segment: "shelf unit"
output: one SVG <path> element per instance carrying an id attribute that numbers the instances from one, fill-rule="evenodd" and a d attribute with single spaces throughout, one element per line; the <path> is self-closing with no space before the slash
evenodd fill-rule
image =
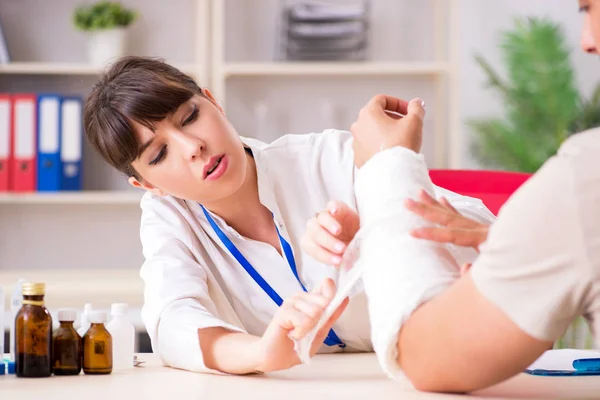
<path id="1" fill-rule="evenodd" d="M 227 0 L 213 0 L 212 4 L 211 87 L 222 106 L 227 110 L 227 89 L 231 78 L 258 77 L 267 79 L 287 77 L 302 78 L 318 77 L 337 78 L 352 77 L 373 78 L 386 77 L 390 79 L 397 77 L 427 77 L 433 80 L 435 87 L 434 109 L 438 111 L 434 117 L 435 121 L 433 167 L 438 168 L 458 168 L 460 145 L 456 144 L 460 127 L 458 117 L 458 68 L 456 60 L 456 51 L 450 44 L 456 42 L 458 9 L 458 0 L 433 0 L 434 42 L 434 60 L 427 62 L 376 61 L 354 62 L 227 62 L 225 54 L 226 33 L 229 28 L 226 24 Z"/>
<path id="2" fill-rule="evenodd" d="M 32 204 L 65 204 L 69 205 L 82 204 L 101 206 L 102 205 L 133 205 L 138 204 L 142 196 L 142 191 L 130 191 L 94 190 L 92 191 L 45 193 L 38 192 L 21 194 L 13 193 L 0 193 L 0 204 L 5 205 Z M 60 77 L 64 79 L 92 79 L 105 71 L 107 67 L 94 65 L 84 62 L 55 62 L 33 61 L 18 61 L 0 65 L 0 76 L 4 81 L 16 79 L 26 79 L 30 77 Z M 192 15 L 195 32 L 193 43 L 194 62 L 171 64 L 200 82 L 209 82 L 209 63 L 207 58 L 210 42 L 210 25 L 209 20 L 211 0 L 189 0 L 194 9 Z M 140 11 L 144 12 L 143 5 Z M 73 5 L 78 4 L 74 0 Z M 162 54 L 156 54 L 158 58 Z"/>
<path id="3" fill-rule="evenodd" d="M 432 75 L 446 74 L 452 69 L 448 63 L 440 62 L 405 63 L 397 62 L 354 62 L 350 63 L 342 62 L 338 63 L 326 62 L 285 62 L 259 63 L 224 63 L 221 70 L 222 78 L 228 78 L 234 76 L 354 76 L 369 76 Z"/>
<path id="4" fill-rule="evenodd" d="M 225 57 L 226 33 L 243 39 L 247 29 L 272 23 L 272 7 L 281 0 L 261 0 L 259 5 L 240 1 L 239 6 L 255 15 L 240 14 L 240 24 L 225 25 L 226 12 L 235 12 L 232 2 L 225 7 L 226 0 L 182 0 L 177 18 L 189 17 L 187 21 L 169 20 L 165 12 L 167 5 L 139 0 L 122 0 L 125 4 L 137 8 L 146 19 L 145 25 L 138 25 L 137 38 L 141 41 L 138 50 L 145 54 L 186 62 L 172 62 L 175 66 L 196 79 L 201 86 L 208 86 L 230 116 L 234 98 L 227 99 L 228 87 L 241 81 L 255 85 L 263 82 L 277 89 L 277 84 L 307 80 L 313 82 L 325 80 L 341 87 L 355 79 L 362 82 L 374 80 L 393 83 L 396 79 L 421 80 L 435 84 L 435 109 L 445 111 L 435 115 L 436 166 L 455 166 L 452 152 L 448 158 L 445 149 L 456 146 L 453 136 L 458 129 L 453 128 L 446 132 L 447 126 L 453 126 L 458 113 L 454 107 L 459 101 L 451 100 L 456 94 L 456 66 L 453 49 L 448 50 L 446 42 L 456 31 L 456 0 L 427 0 L 436 6 L 427 8 L 435 13 L 435 18 L 426 24 L 435 26 L 435 55 L 423 61 L 378 58 L 365 62 L 277 62 L 268 57 Z M 64 268 L 73 268 L 77 265 L 100 270 L 105 265 L 138 268 L 142 260 L 139 242 L 139 201 L 144 192 L 126 190 L 126 184 L 115 183 L 116 175 L 106 176 L 110 173 L 96 158 L 84 161 L 84 169 L 93 170 L 88 187 L 101 190 L 75 192 L 13 194 L 0 194 L 0 216 L 6 228 L 0 230 L 0 251 L 4 251 L 4 260 L 0 265 L 0 274 L 6 269 L 61 267 L 60 260 L 64 260 L 63 243 L 70 241 L 76 250 L 70 252 Z M 67 58 L 73 51 L 62 47 L 50 52 L 38 47 L 41 61 L 26 61 L 0 65 L 0 91 L 22 86 L 35 88 L 39 81 L 53 90 L 73 86 L 77 90 L 85 90 L 105 68 L 79 62 L 59 62 L 58 52 Z M 28 0 L 41 2 L 31 17 L 25 5 L 16 3 L 10 9 L 17 8 L 21 18 L 27 16 L 30 26 L 43 25 L 47 13 L 57 7 L 61 13 L 71 12 L 78 0 L 65 0 L 57 6 L 51 6 L 43 0 Z M 27 237 L 32 241 L 44 241 L 44 233 L 50 225 L 54 228 L 46 243 L 40 243 L 39 253 L 49 254 L 46 261 L 41 255 L 29 254 L 26 246 L 17 241 L 15 237 Z M 48 40 L 54 43 L 68 43 L 78 39 L 66 30 L 49 33 Z M 99 237 L 98 251 L 89 245 L 86 235 Z M 183 38 L 187 43 L 172 52 L 170 43 Z M 186 26 L 184 34 L 171 32 L 182 24 Z M 110 246 L 111 251 L 102 251 L 102 245 Z M 447 26 L 449 12 L 453 29 Z M 244 121 L 235 125 L 245 130 Z M 34 60 L 36 57 L 22 57 L 21 60 Z M 22 29 L 13 24 L 13 31 Z M 78 303 L 83 303 L 82 299 L 73 299 Z M 115 190 L 102 190 L 109 187 Z"/>
<path id="5" fill-rule="evenodd" d="M 105 69 L 104 67 L 91 65 L 83 63 L 55 63 L 33 62 L 14 62 L 6 64 L 0 64 L 0 74 L 25 75 L 72 75 L 76 76 L 83 75 L 100 75 Z M 197 64 L 174 64 L 182 71 L 195 77 L 204 75 L 202 69 Z"/>
<path id="6" fill-rule="evenodd" d="M 90 189 L 77 192 L 0 193 L 0 251 L 4 255 L 0 264 L 0 283 L 5 289 L 21 277 L 44 281 L 49 285 L 48 302 L 61 307 L 79 307 L 87 301 L 109 304 L 113 301 L 125 301 L 136 307 L 142 304 L 142 286 L 138 271 L 143 261 L 139 236 L 140 200 L 145 191 L 128 187 L 124 177 L 112 170 L 86 145 L 83 159 L 84 187 Z M 0 92 L 50 92 L 85 95 L 105 67 L 85 63 L 85 36 L 65 25 L 79 0 L 65 0 L 52 5 L 44 0 L 29 0 L 25 2 L 0 2 L 3 30 L 14 62 L 0 65 Z M 136 54 L 160 57 L 203 84 L 209 83 L 210 7 L 211 0 L 178 0 L 178 10 L 168 12 L 172 6 L 164 2 L 148 2 L 141 0 L 123 0 L 124 4 L 140 11 L 140 18 L 130 30 L 131 48 Z M 31 37 L 25 34 L 35 29 L 45 34 Z"/>
<path id="7" fill-rule="evenodd" d="M 10 193 L 0 194 L 0 204 L 9 204 L 13 205 L 22 204 L 47 205 L 55 204 L 70 205 L 93 205 L 97 206 L 102 205 L 139 205 L 142 195 L 142 191 L 111 191 L 108 190 L 104 191 L 59 192 L 52 192 L 42 193 L 38 192 L 32 193 Z"/>

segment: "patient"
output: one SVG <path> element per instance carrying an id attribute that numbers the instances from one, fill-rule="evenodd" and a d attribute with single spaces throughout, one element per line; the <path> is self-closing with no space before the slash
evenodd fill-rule
<path id="1" fill-rule="evenodd" d="M 450 207 L 426 194 L 402 191 L 396 188 L 406 182 L 405 168 L 410 164 L 413 181 L 428 191 L 425 167 L 417 154 L 421 141 L 423 111 L 416 105 L 396 100 L 382 103 L 363 112 L 353 130 L 358 163 L 361 168 L 356 187 L 361 227 L 366 231 L 359 262 L 363 263 L 365 288 L 368 298 L 374 345 L 383 368 L 391 377 L 397 377 L 402 371 L 418 389 L 430 391 L 468 392 L 495 384 L 521 372 L 562 336 L 572 321 L 581 314 L 588 320 L 597 339 L 600 334 L 600 173 L 597 160 L 600 156 L 600 129 L 572 136 L 561 148 L 506 204 L 488 234 L 485 226 L 459 215 Z M 437 241 L 471 245 L 482 252 L 464 277 L 449 285 L 441 267 L 416 259 L 411 265 L 405 262 L 417 238 L 430 238 L 419 245 L 437 246 Z M 586 16 L 581 45 L 587 53 L 597 54 L 600 41 L 600 0 L 579 0 L 579 7 Z M 419 225 L 427 220 L 440 226 L 418 227 L 410 236 L 407 227 L 398 224 L 404 212 L 403 203 L 420 216 Z M 357 227 L 358 215 L 338 204 L 336 216 L 346 228 L 345 237 L 353 237 L 352 227 Z M 406 119 L 392 121 L 384 111 L 390 107 L 407 112 Z M 309 231 L 307 252 L 323 244 Z M 420 198 L 421 202 L 405 201 L 407 196 Z M 424 273 L 438 275 L 424 280 Z M 372 181 L 382 182 L 378 187 Z"/>

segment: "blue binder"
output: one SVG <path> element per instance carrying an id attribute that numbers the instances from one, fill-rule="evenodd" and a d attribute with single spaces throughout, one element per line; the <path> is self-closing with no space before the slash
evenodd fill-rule
<path id="1" fill-rule="evenodd" d="M 60 154 L 61 166 L 61 190 L 66 191 L 77 191 L 82 189 L 82 159 L 83 125 L 82 121 L 83 103 L 81 97 L 63 97 L 61 111 L 61 150 Z"/>
<path id="2" fill-rule="evenodd" d="M 52 94 L 43 94 L 38 96 L 38 102 L 37 151 L 38 149 L 37 166 L 38 175 L 37 182 L 37 190 L 42 192 L 53 191 L 59 191 L 61 187 L 61 162 L 60 158 L 61 126 L 61 96 Z"/>

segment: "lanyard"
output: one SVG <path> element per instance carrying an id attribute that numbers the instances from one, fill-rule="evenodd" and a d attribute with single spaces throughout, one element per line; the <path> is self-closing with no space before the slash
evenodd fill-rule
<path id="1" fill-rule="evenodd" d="M 271 299 L 279 306 L 283 303 L 283 299 L 278 294 L 253 267 L 250 263 L 241 253 L 237 248 L 218 226 L 205 208 L 201 206 L 204 213 L 209 223 L 221 241 L 227 248 L 232 255 L 245 270 Z M 296 278 L 305 292 L 307 291 L 300 279 L 297 270 L 295 260 L 291 246 L 281 235 L 276 225 L 277 231 L 284 254 L 293 273 Z M 327 346 L 333 346 L 337 345 L 343 348 L 346 346 L 339 338 L 331 328 L 324 342 Z"/>

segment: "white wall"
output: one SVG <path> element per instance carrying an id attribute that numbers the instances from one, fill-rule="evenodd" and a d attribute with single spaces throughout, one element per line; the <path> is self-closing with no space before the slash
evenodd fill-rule
<path id="1" fill-rule="evenodd" d="M 582 16 L 578 12 L 578 5 L 576 0 L 461 0 L 460 34 L 461 90 L 460 98 L 461 104 L 461 118 L 463 122 L 469 119 L 497 115 L 501 112 L 497 109 L 502 106 L 500 99 L 490 90 L 482 90 L 485 83 L 484 76 L 473 60 L 473 53 L 480 53 L 495 66 L 500 66 L 501 58 L 496 46 L 500 31 L 511 28 L 513 17 L 538 15 L 551 17 L 563 26 L 570 45 L 574 48 L 572 61 L 575 66 L 579 85 L 585 93 L 589 93 L 600 79 L 600 66 L 597 57 L 585 54 L 578 49 Z M 470 153 L 468 145 L 470 133 L 463 123 L 463 130 L 462 163 L 464 167 L 476 168 L 478 164 Z"/>

